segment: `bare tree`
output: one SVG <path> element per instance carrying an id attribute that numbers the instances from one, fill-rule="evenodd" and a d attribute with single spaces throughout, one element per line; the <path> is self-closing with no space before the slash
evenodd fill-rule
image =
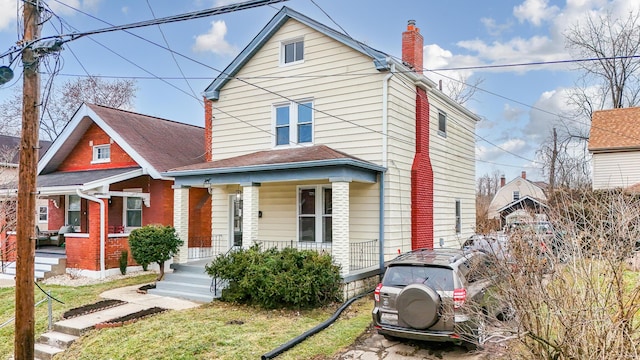
<path id="1" fill-rule="evenodd" d="M 448 78 L 451 80 L 446 83 L 444 91 L 450 98 L 458 103 L 463 105 L 472 98 L 475 94 L 479 86 L 484 82 L 484 78 L 475 78 L 472 83 L 469 81 L 469 77 L 459 73 L 457 79 L 453 78 Z"/>
<path id="2" fill-rule="evenodd" d="M 54 86 L 43 101 L 42 117 L 40 127 L 43 137 L 53 141 L 62 131 L 75 112 L 83 102 L 128 110 L 132 109 L 137 90 L 135 81 L 124 79 L 108 81 L 95 77 L 87 77 L 65 82 L 58 91 Z M 18 92 L 0 104 L 0 133 L 15 134 L 19 129 L 21 114 L 21 94 Z"/>
<path id="3" fill-rule="evenodd" d="M 500 187 L 501 173 L 496 169 L 492 174 L 487 173 L 483 175 L 476 180 L 476 233 L 484 234 L 496 230 L 499 226 L 499 220 L 492 220 L 488 218 L 488 214 L 490 203 Z"/>
<path id="4" fill-rule="evenodd" d="M 599 90 L 604 97 L 608 99 L 607 105 L 616 108 L 636 106 L 640 100 L 640 80 L 638 73 L 640 66 L 640 59 L 636 57 L 640 50 L 640 13 L 631 11 L 627 17 L 617 17 L 610 12 L 598 17 L 590 16 L 586 17 L 584 22 L 575 24 L 566 31 L 565 36 L 566 45 L 576 59 L 593 59 L 593 61 L 583 61 L 578 63 L 584 72 L 584 81 L 593 84 L 590 79 L 600 86 Z M 586 111 L 590 116 L 595 104 L 580 90 L 575 93 L 575 103 L 583 106 Z"/>
<path id="5" fill-rule="evenodd" d="M 543 141 L 536 153 L 539 162 L 543 164 L 542 171 L 544 175 L 548 176 L 549 187 L 551 190 L 561 187 L 569 189 L 584 188 L 589 187 L 591 183 L 589 158 L 590 157 L 583 137 L 572 132 L 566 128 L 559 132 L 557 128 L 553 128 L 550 135 Z"/>

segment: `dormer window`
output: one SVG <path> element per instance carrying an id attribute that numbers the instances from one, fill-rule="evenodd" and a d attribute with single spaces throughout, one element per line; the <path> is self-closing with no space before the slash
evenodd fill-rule
<path id="1" fill-rule="evenodd" d="M 100 163 L 109 162 L 110 160 L 110 144 L 105 144 L 103 145 L 97 145 L 93 146 L 93 158 L 92 163 Z"/>
<path id="2" fill-rule="evenodd" d="M 282 43 L 281 54 L 281 64 L 285 65 L 303 61 L 304 59 L 304 43 L 303 39 L 297 39 L 289 41 Z"/>

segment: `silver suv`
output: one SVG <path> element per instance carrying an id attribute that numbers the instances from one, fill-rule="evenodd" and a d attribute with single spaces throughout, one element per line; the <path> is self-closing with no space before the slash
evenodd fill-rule
<path id="1" fill-rule="evenodd" d="M 485 292 L 491 282 L 483 268 L 490 263 L 489 257 L 481 251 L 458 249 L 420 249 L 403 254 L 388 263 L 382 282 L 376 287 L 374 295 L 375 305 L 372 313 L 374 325 L 378 332 L 388 338 L 394 337 L 439 342 L 455 342 L 473 350 L 484 343 L 485 321 Z"/>

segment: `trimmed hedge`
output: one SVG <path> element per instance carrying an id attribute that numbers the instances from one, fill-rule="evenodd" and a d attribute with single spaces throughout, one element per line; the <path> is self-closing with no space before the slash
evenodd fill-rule
<path id="1" fill-rule="evenodd" d="M 284 308 L 310 308 L 322 306 L 335 301 L 342 301 L 340 267 L 334 264 L 330 254 L 322 254 L 313 250 L 300 250 L 292 248 L 287 248 L 280 250 L 273 248 L 263 252 L 257 244 L 248 249 L 241 249 L 219 257 L 206 266 L 206 271 L 209 275 L 229 282 L 228 287 L 223 290 L 221 299 L 225 301 L 257 305 L 267 309 Z"/>

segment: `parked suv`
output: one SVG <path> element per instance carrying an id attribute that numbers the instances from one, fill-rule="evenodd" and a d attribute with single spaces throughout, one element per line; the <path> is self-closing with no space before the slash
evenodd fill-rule
<path id="1" fill-rule="evenodd" d="M 465 249 L 420 249 L 403 254 L 388 263 L 382 282 L 376 287 L 374 295 L 373 323 L 378 332 L 386 337 L 394 337 L 430 341 L 459 343 L 473 349 L 484 343 L 485 314 L 484 303 L 485 291 L 491 283 L 483 268 L 489 264 L 489 257 L 481 251 Z"/>

